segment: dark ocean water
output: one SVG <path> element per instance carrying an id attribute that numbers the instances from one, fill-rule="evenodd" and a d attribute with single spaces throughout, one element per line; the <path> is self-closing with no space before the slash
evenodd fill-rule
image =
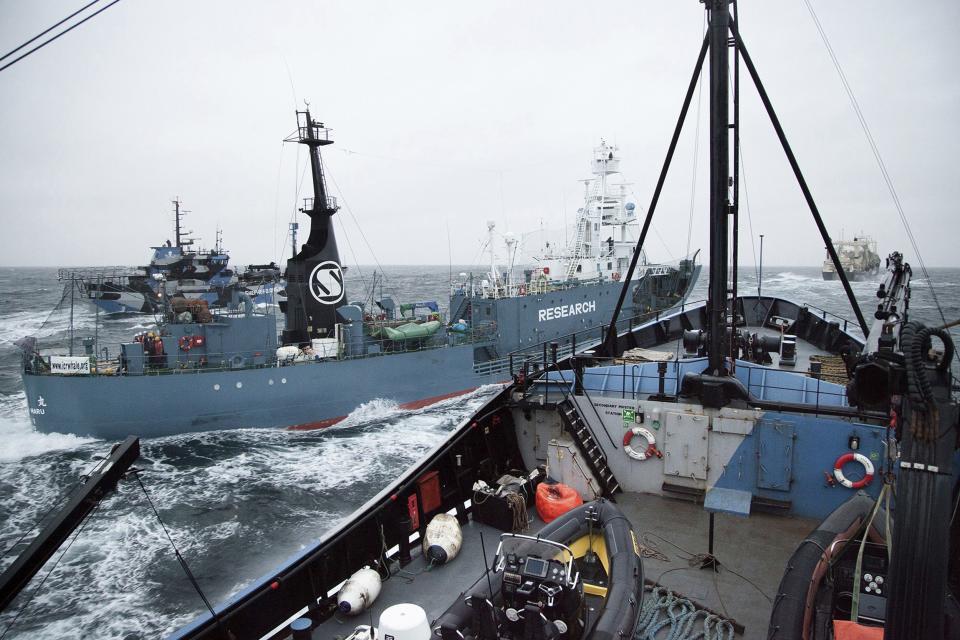
<path id="1" fill-rule="evenodd" d="M 304 547 L 367 500 L 432 447 L 481 404 L 493 390 L 484 390 L 422 410 L 406 411 L 379 399 L 357 408 L 345 422 L 331 429 L 311 433 L 248 429 L 184 435 L 143 441 L 142 478 L 171 534 L 211 601 L 220 601 Z M 175 629 L 199 614 L 204 606 L 181 571 L 146 500 L 135 483 L 123 483 L 117 494 L 104 501 L 28 605 L 34 583 L 0 618 L 0 637 L 20 609 L 24 610 L 6 638 L 154 638 Z M 36 335 L 44 348 L 67 344 L 70 306 L 53 269 L 0 268 L 0 553 L 15 543 L 110 447 L 103 441 L 66 435 L 36 433 L 29 424 L 19 370 L 19 354 L 12 341 L 25 335 Z M 854 318 L 839 283 L 821 281 L 818 267 L 765 268 L 763 292 L 819 307 L 842 317 Z M 446 267 L 387 267 L 384 291 L 402 302 L 432 299 L 446 305 L 450 268 Z M 99 332 L 102 343 L 111 344 L 153 325 L 153 318 L 141 316 L 103 317 L 79 303 L 73 307 L 78 336 Z M 960 269 L 935 269 L 930 273 L 947 320 L 960 319 Z M 913 280 L 912 318 L 934 324 L 941 321 L 924 280 Z M 875 306 L 876 281 L 852 284 L 868 317 Z M 348 271 L 350 291 L 360 291 L 372 268 Z M 747 268 L 741 271 L 741 292 L 756 292 L 756 275 Z M 707 286 L 704 274 L 690 299 L 704 299 Z M 0 559 L 0 571 L 14 560 L 8 554 Z M 38 576 L 42 578 L 55 564 L 51 560 Z"/>

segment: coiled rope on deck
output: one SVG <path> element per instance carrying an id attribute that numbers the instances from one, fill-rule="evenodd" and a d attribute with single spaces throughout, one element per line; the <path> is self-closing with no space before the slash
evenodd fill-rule
<path id="1" fill-rule="evenodd" d="M 638 629 L 634 637 L 637 640 L 734 640 L 734 628 L 731 622 L 717 615 L 700 608 L 690 600 L 677 595 L 662 586 L 646 586 Z"/>

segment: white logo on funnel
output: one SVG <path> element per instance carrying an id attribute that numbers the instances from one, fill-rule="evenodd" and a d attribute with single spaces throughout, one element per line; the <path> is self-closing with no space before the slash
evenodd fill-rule
<path id="1" fill-rule="evenodd" d="M 343 273 L 340 265 L 332 261 L 326 261 L 319 264 L 312 270 L 309 281 L 309 288 L 313 297 L 322 304 L 336 304 L 344 297 Z"/>

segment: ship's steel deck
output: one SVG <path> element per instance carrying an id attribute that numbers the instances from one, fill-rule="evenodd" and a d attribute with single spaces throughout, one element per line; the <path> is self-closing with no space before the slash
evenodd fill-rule
<path id="1" fill-rule="evenodd" d="M 826 356 L 835 355 L 828 351 L 819 348 L 805 340 L 796 339 L 796 361 L 794 365 L 780 365 L 780 353 L 775 352 L 769 353 L 772 363 L 767 366 L 800 373 L 808 372 L 810 368 L 810 356 Z M 672 341 L 652 348 L 655 350 L 675 354 L 676 357 L 685 358 L 685 352 L 682 339 Z M 751 333 L 754 333 L 761 337 L 780 337 L 780 332 L 767 327 L 750 326 L 744 328 Z"/>
<path id="2" fill-rule="evenodd" d="M 708 552 L 709 513 L 700 505 L 646 494 L 630 493 L 617 495 L 617 504 L 632 523 L 639 542 L 646 546 L 655 546 L 669 558 L 666 562 L 648 556 L 643 559 L 645 577 L 686 596 L 702 606 L 729 617 L 745 627 L 743 639 L 766 639 L 771 603 L 788 559 L 800 542 L 817 524 L 813 520 L 758 513 L 745 518 L 716 514 L 714 553 L 721 565 L 719 572 L 690 567 L 690 556 Z M 312 637 L 318 640 L 346 636 L 360 624 L 378 624 L 380 613 L 390 605 L 411 601 L 424 608 L 431 624 L 469 587 L 482 575 L 484 564 L 480 541 L 482 532 L 488 560 L 492 560 L 501 532 L 491 527 L 472 521 L 463 528 L 464 543 L 460 554 L 448 565 L 434 567 L 428 571 L 418 548 L 414 549 L 414 561 L 383 583 L 381 592 L 371 609 L 353 617 L 337 615 L 315 629 Z M 531 534 L 543 525 L 531 508 Z"/>

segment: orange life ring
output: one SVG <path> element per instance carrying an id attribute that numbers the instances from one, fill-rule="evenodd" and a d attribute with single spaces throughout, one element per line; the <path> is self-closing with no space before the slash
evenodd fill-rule
<path id="1" fill-rule="evenodd" d="M 858 489 L 864 488 L 870 484 L 874 476 L 874 467 L 870 459 L 859 453 L 845 453 L 836 460 L 834 467 L 833 474 L 838 483 L 847 488 Z M 865 473 L 864 477 L 859 480 L 854 482 L 846 478 L 842 472 L 842 468 L 847 462 L 858 462 L 864 467 Z"/>
<path id="2" fill-rule="evenodd" d="M 623 447 L 625 452 L 630 458 L 642 461 L 652 457 L 662 458 L 662 454 L 656 447 L 656 440 L 654 434 L 649 430 L 643 427 L 635 427 L 625 432 L 623 439 Z M 635 436 L 642 436 L 647 442 L 647 448 L 643 451 L 639 451 L 632 447 L 632 441 Z"/>
<path id="3" fill-rule="evenodd" d="M 520 284 L 518 288 L 518 295 L 522 296 L 526 294 L 526 289 L 525 285 Z"/>
<path id="4" fill-rule="evenodd" d="M 537 486 L 535 504 L 537 513 L 544 522 L 548 523 L 583 503 L 583 499 L 575 489 L 562 483 L 550 484 L 543 482 Z"/>
<path id="5" fill-rule="evenodd" d="M 188 351 L 192 348 L 193 344 L 193 340 L 191 336 L 184 335 L 179 338 L 178 342 L 179 348 L 183 351 Z"/>
<path id="6" fill-rule="evenodd" d="M 614 281 L 619 281 L 621 277 L 621 274 L 618 272 L 613 272 L 612 276 L 611 276 Z"/>

